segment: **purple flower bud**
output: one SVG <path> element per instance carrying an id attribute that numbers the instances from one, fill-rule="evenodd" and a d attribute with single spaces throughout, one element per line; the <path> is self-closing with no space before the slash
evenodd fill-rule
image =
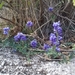
<path id="1" fill-rule="evenodd" d="M 3 34 L 8 35 L 9 29 L 9 27 L 5 27 L 4 29 L 3 27 Z"/>
<path id="2" fill-rule="evenodd" d="M 53 7 L 49 7 L 49 9 L 48 9 L 50 12 L 53 11 Z"/>
<path id="3" fill-rule="evenodd" d="M 58 36 L 58 39 L 59 41 L 63 39 L 61 36 Z"/>
<path id="4" fill-rule="evenodd" d="M 21 40 L 20 39 L 20 38 L 17 34 L 16 36 L 15 34 L 14 39 L 16 42 Z"/>
<path id="5" fill-rule="evenodd" d="M 55 23 L 54 21 L 53 26 L 56 31 L 57 29 L 60 25 L 60 21 L 56 22 Z"/>
<path id="6" fill-rule="evenodd" d="M 32 21 L 28 21 L 26 25 L 28 27 L 29 27 L 33 26 L 33 22 Z"/>
<path id="7" fill-rule="evenodd" d="M 21 41 L 25 41 L 27 39 L 25 34 L 21 33 L 16 34 L 19 36 Z"/>
<path id="8" fill-rule="evenodd" d="M 21 36 L 20 40 L 23 41 L 25 41 L 27 39 L 26 36 L 27 35 L 21 35 Z"/>
<path id="9" fill-rule="evenodd" d="M 60 27 L 58 27 L 57 30 L 59 36 L 62 36 L 62 28 Z"/>
<path id="10" fill-rule="evenodd" d="M 57 46 L 56 47 L 60 45 L 60 42 L 58 41 L 54 42 L 53 41 L 53 45 Z"/>
<path id="11" fill-rule="evenodd" d="M 44 43 L 43 49 L 46 50 L 52 47 L 48 46 L 50 45 Z"/>
<path id="12" fill-rule="evenodd" d="M 20 40 L 21 36 L 25 35 L 21 32 L 19 32 L 18 31 L 17 36 Z"/>
<path id="13" fill-rule="evenodd" d="M 35 39 L 31 41 L 30 44 L 31 47 L 36 48 L 37 46 L 37 40 Z"/>
<path id="14" fill-rule="evenodd" d="M 60 52 L 60 48 L 56 47 L 56 51 L 59 52 Z"/>
<path id="15" fill-rule="evenodd" d="M 53 33 L 51 33 L 50 36 L 50 38 L 49 38 L 52 44 L 54 44 L 57 40 L 57 38 L 55 34 Z"/>

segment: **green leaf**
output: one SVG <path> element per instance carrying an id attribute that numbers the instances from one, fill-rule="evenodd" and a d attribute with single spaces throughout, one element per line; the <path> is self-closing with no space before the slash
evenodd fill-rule
<path id="1" fill-rule="evenodd" d="M 0 8 L 1 10 L 4 4 L 3 0 L 0 4 Z"/>
<path id="2" fill-rule="evenodd" d="M 69 57 L 71 60 L 74 56 L 74 52 L 71 52 L 69 56 Z"/>
<path id="3" fill-rule="evenodd" d="M 54 22 L 54 21 L 56 17 L 57 16 L 53 15 L 51 17 L 52 22 Z"/>

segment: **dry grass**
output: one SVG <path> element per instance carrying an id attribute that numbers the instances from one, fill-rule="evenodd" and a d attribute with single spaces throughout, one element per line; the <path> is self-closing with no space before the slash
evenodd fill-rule
<path id="1" fill-rule="evenodd" d="M 75 18 L 75 14 L 74 12 L 75 10 L 72 4 L 72 1 L 70 0 L 2 0 L 6 3 L 5 4 L 2 9 L 1 11 L 0 9 L 0 18 L 1 18 L 4 20 L 0 20 L 1 21 L 3 21 L 3 24 L 0 24 L 0 29 L 4 27 L 5 26 L 10 26 L 11 29 L 11 33 L 12 31 L 14 36 L 18 31 L 23 31 L 25 33 L 29 33 L 27 34 L 34 33 L 36 31 L 38 35 L 39 36 L 44 39 L 47 39 L 49 35 L 52 31 L 52 24 L 55 20 L 56 21 L 60 20 L 61 22 L 62 27 L 64 31 L 63 35 L 64 34 L 63 38 L 64 36 L 64 39 L 72 37 L 75 34 L 72 35 L 72 36 L 67 33 L 72 33 L 72 32 L 74 33 L 75 29 L 75 25 L 74 27 L 75 23 L 74 24 L 75 20 L 74 22 Z M 31 29 L 32 30 L 27 29 L 25 25 L 28 20 L 29 20 L 33 21 L 34 25 Z M 49 12 L 48 9 L 50 6 L 53 7 L 54 7 L 53 13 Z"/>

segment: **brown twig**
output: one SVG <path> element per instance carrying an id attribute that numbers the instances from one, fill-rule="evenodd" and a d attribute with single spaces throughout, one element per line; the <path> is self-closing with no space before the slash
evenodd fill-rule
<path id="1" fill-rule="evenodd" d="M 40 29 L 44 26 L 51 21 L 51 19 L 49 20 L 37 28 L 34 32 L 38 31 Z"/>
<path id="2" fill-rule="evenodd" d="M 52 59 L 45 57 L 44 57 L 40 55 L 37 56 L 44 60 L 49 61 L 62 61 L 64 59 Z"/>
<path id="3" fill-rule="evenodd" d="M 40 27 L 38 20 L 35 13 L 34 8 L 33 0 L 31 2 L 33 10 L 33 12 L 37 25 Z M 41 28 L 39 29 L 41 33 L 43 38 L 44 38 L 43 32 L 42 32 Z"/>
<path id="4" fill-rule="evenodd" d="M 18 25 L 16 26 L 20 25 L 8 19 L 1 16 L 0 17 L 1 19 L 11 22 L 13 24 Z"/>
<path id="5" fill-rule="evenodd" d="M 62 50 L 59 52 L 74 52 L 74 50 Z"/>
<path id="6" fill-rule="evenodd" d="M 75 23 L 68 18 L 61 15 L 57 14 L 53 11 L 53 14 L 57 16 L 67 20 L 71 22 L 71 23 L 75 25 Z"/>

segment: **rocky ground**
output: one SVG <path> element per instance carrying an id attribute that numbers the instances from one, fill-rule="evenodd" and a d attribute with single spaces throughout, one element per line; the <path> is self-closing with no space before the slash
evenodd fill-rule
<path id="1" fill-rule="evenodd" d="M 30 62 L 27 61 L 25 57 L 20 55 L 16 53 L 12 53 L 12 49 L 8 48 L 0 48 L 0 75 L 75 75 L 75 58 L 73 58 L 70 62 L 66 63 L 61 63 L 53 61 L 45 61 L 39 60 L 41 59 L 37 56 L 34 56 L 30 61 Z"/>

